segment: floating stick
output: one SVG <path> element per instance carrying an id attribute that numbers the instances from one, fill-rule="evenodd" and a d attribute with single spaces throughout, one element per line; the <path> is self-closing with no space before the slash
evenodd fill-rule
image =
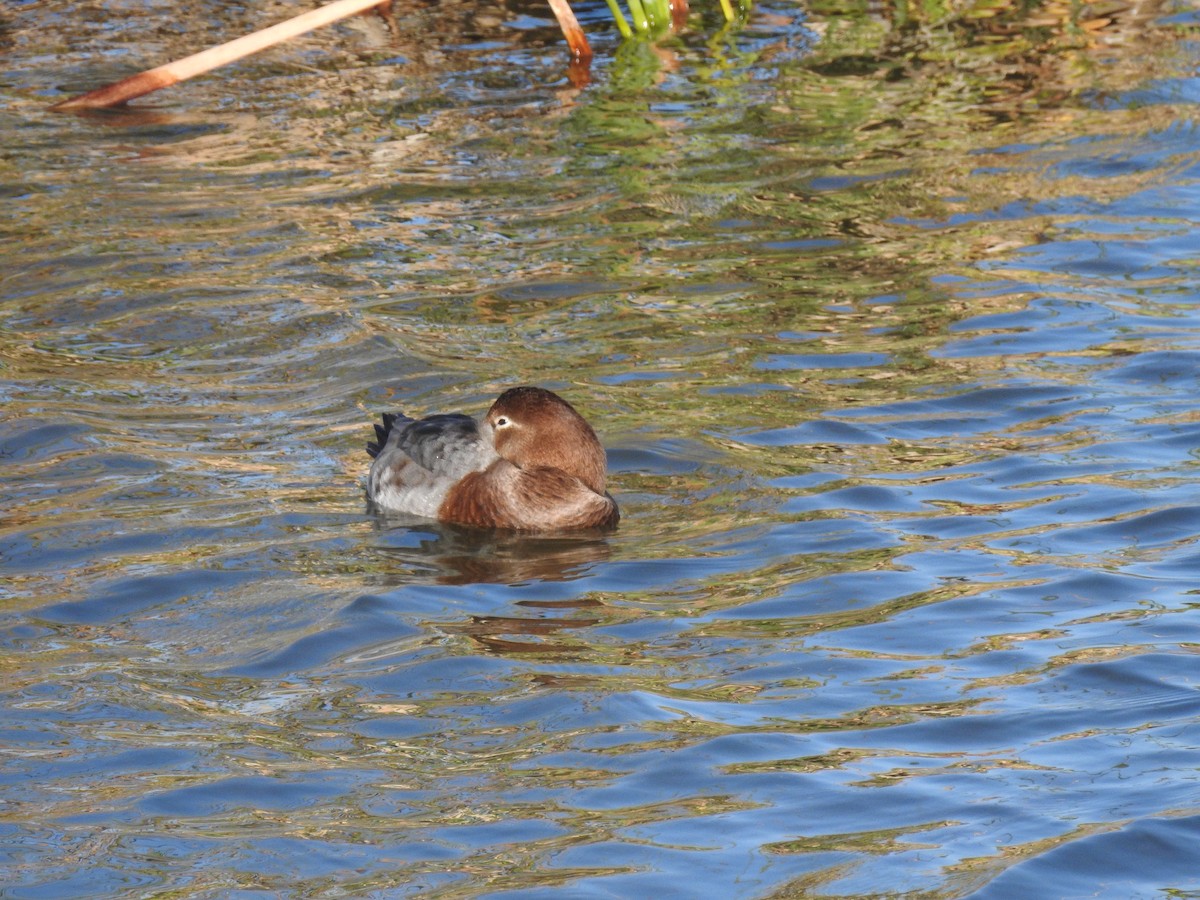
<path id="1" fill-rule="evenodd" d="M 272 26 L 223 44 L 143 72 L 109 85 L 55 104 L 49 108 L 56 111 L 86 108 L 101 108 L 120 104 L 203 73 L 317 28 L 377 6 L 382 6 L 381 0 L 338 0 Z"/>

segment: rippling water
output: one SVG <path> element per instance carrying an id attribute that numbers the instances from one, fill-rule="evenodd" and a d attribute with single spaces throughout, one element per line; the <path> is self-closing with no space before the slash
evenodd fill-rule
<path id="1" fill-rule="evenodd" d="M 1199 614 L 1200 294 L 1200 17 L 1183 6 L 1137 5 L 1083 31 L 1088 40 L 1023 56 L 999 28 L 975 46 L 918 28 L 881 57 L 863 51 L 887 23 L 849 11 L 759 5 L 745 30 L 719 34 L 708 11 L 685 38 L 660 48 L 612 45 L 598 6 L 583 17 L 601 52 L 588 87 L 572 86 L 542 10 L 444 6 L 458 27 L 419 11 L 427 37 L 392 41 L 367 20 L 336 28 L 115 114 L 55 117 L 43 107 L 64 95 L 265 23 L 243 6 L 107 5 L 104 15 L 57 3 L 16 5 L 3 14 L 0 419 L 0 896 L 683 896 L 1158 897 L 1200 892 Z M 371 420 L 384 409 L 480 411 L 502 387 L 531 381 L 563 391 L 602 433 L 625 518 L 612 536 L 523 538 L 375 519 L 360 491 Z"/>

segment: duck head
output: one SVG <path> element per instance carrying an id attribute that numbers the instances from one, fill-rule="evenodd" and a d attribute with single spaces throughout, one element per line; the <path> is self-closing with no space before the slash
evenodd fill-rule
<path id="1" fill-rule="evenodd" d="M 606 456 L 603 448 L 590 425 L 569 403 L 551 391 L 536 387 L 524 386 L 505 390 L 496 400 L 486 414 L 485 421 L 493 431 L 495 449 L 498 455 L 522 469 L 542 466 L 553 467 L 577 478 L 598 494 L 604 494 L 606 482 Z"/>

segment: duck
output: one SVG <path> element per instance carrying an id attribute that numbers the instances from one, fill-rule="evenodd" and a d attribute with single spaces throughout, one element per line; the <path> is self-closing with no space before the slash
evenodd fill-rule
<path id="1" fill-rule="evenodd" d="M 504 390 L 480 419 L 461 413 L 438 413 L 415 419 L 401 413 L 385 413 L 375 426 L 376 440 L 366 445 L 372 461 L 366 483 L 367 499 L 383 512 L 406 513 L 463 526 L 534 532 L 615 527 L 620 516 L 617 504 L 606 488 L 606 454 L 592 427 L 566 400 L 548 389 L 525 385 Z"/>

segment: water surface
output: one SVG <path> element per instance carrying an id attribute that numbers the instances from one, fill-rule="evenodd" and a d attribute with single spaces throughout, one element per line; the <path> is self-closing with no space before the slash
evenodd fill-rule
<path id="1" fill-rule="evenodd" d="M 1199 19 L 1183 5 L 1136 6 L 1078 30 L 1004 20 L 972 32 L 897 24 L 853 9 L 759 4 L 743 30 L 721 33 L 710 10 L 664 47 L 615 45 L 599 5 L 583 15 L 600 53 L 589 86 L 573 85 L 541 8 L 420 11 L 398 42 L 367 20 L 336 27 L 115 113 L 63 117 L 44 110 L 55 99 L 259 26 L 262 11 L 233 5 L 106 4 L 102 15 L 55 2 L 9 8 L 3 19 L 0 322 L 0 642 L 0 897 L 684 896 L 1159 897 L 1200 891 L 1194 846 L 1200 834 L 1197 572 L 1200 355 Z M 362 501 L 369 424 L 382 410 L 479 412 L 502 389 L 523 382 L 559 389 L 593 421 L 605 442 L 624 521 L 612 535 L 517 537 L 375 518 Z"/>

